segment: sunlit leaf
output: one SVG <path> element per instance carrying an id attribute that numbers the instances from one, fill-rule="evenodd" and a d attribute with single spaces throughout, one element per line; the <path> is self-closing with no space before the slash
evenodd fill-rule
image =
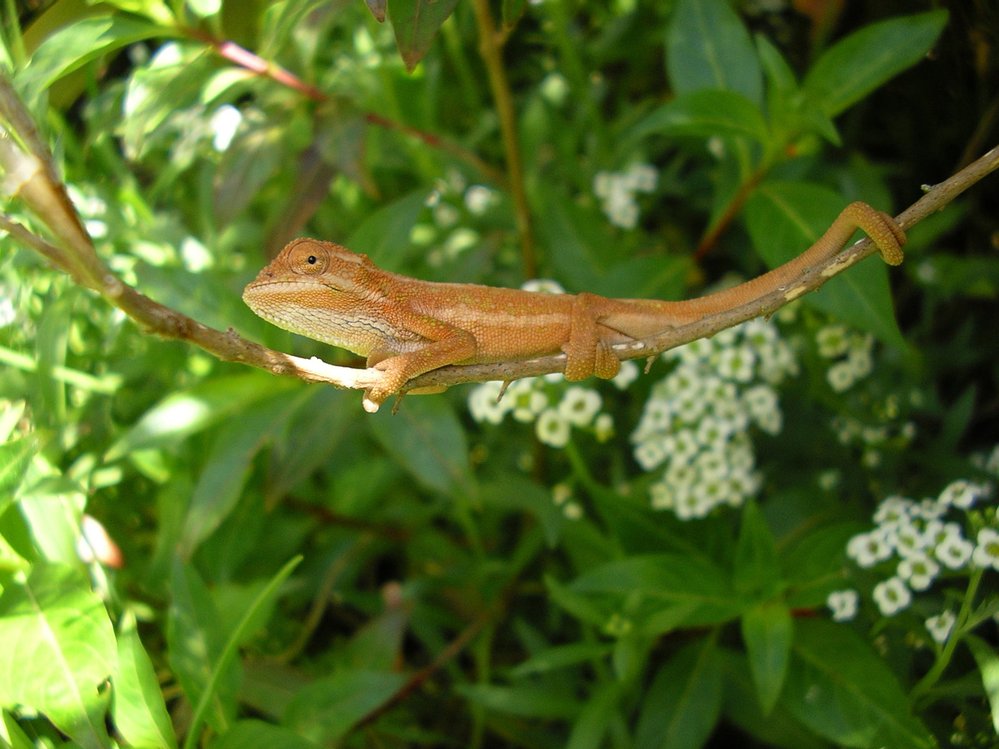
<path id="1" fill-rule="evenodd" d="M 117 662 L 114 631 L 104 605 L 91 590 L 84 575 L 77 569 L 68 566 L 36 564 L 24 584 L 8 586 L 0 597 L 0 641 L 7 644 L 0 648 L 0 704 L 6 707 L 27 706 L 42 713 L 81 746 L 90 749 L 111 745 L 103 724 L 108 701 L 107 680 L 116 672 Z"/>

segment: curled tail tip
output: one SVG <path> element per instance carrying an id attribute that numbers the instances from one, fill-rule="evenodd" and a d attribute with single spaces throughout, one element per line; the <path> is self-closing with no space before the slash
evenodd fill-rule
<path id="1" fill-rule="evenodd" d="M 906 234 L 893 216 L 879 211 L 886 232 L 880 236 L 872 236 L 883 260 L 887 265 L 898 266 L 904 261 L 904 255 L 902 248 L 907 240 Z"/>

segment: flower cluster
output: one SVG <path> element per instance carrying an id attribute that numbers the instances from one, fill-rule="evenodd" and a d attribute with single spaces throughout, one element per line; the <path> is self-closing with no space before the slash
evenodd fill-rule
<path id="1" fill-rule="evenodd" d="M 414 244 L 433 247 L 427 254 L 428 263 L 438 264 L 456 257 L 480 243 L 480 233 L 469 226 L 485 215 L 499 202 L 499 196 L 491 188 L 478 184 L 468 185 L 463 175 L 456 171 L 451 171 L 446 178 L 438 180 L 425 202 L 430 211 L 431 221 L 418 223 L 414 226 L 410 237 Z"/>
<path id="2" fill-rule="evenodd" d="M 542 377 L 526 378 L 515 381 L 504 392 L 500 382 L 492 381 L 477 386 L 470 394 L 468 403 L 471 415 L 476 421 L 499 424 L 509 415 L 516 421 L 535 424 L 536 434 L 540 442 L 555 448 L 566 447 L 573 428 L 591 431 L 600 441 L 605 441 L 613 435 L 613 421 L 610 414 L 601 410 L 603 401 L 596 389 L 575 385 L 565 388 L 561 386 L 563 379 L 561 373 Z"/>
<path id="3" fill-rule="evenodd" d="M 870 375 L 873 370 L 873 361 L 872 354 L 874 339 L 872 335 L 848 330 L 844 325 L 832 324 L 821 328 L 816 334 L 819 356 L 829 360 L 837 360 L 828 367 L 826 374 L 829 385 L 835 392 L 844 392 L 856 383 Z"/>
<path id="4" fill-rule="evenodd" d="M 664 353 L 664 358 L 676 364 L 670 374 L 654 386 L 632 438 L 635 459 L 647 472 L 664 467 L 661 478 L 649 487 L 653 507 L 672 510 L 682 519 L 703 517 L 720 505 L 739 506 L 759 489 L 760 480 L 749 430 L 754 426 L 772 435 L 781 432 L 782 418 L 775 386 L 797 371 L 798 364 L 789 346 L 780 338 L 775 324 L 758 318 L 722 332 L 711 339 L 702 339 Z"/>
<path id="5" fill-rule="evenodd" d="M 658 174 L 650 164 L 632 164 L 625 172 L 598 172 L 594 179 L 593 189 L 596 196 L 601 200 L 602 208 L 612 224 L 625 229 L 633 229 L 637 224 L 639 213 L 638 205 L 635 197 L 637 193 L 650 193 L 656 189 Z"/>
<path id="6" fill-rule="evenodd" d="M 499 424 L 509 415 L 516 421 L 535 424 L 535 431 L 540 442 L 553 447 L 564 447 L 568 442 L 573 428 L 591 431 L 599 441 L 605 441 L 613 435 L 613 420 L 610 413 L 602 411 L 603 400 L 597 390 L 579 385 L 564 387 L 562 374 L 557 374 L 517 380 L 504 389 L 503 383 L 496 381 L 483 383 L 472 390 L 468 402 L 471 415 L 478 422 Z M 612 381 L 619 389 L 625 389 L 638 375 L 638 369 L 634 362 L 626 361 L 621 363 L 621 370 Z M 525 290 L 547 293 L 565 293 L 560 285 L 553 281 L 535 280 L 523 284 Z"/>
<path id="7" fill-rule="evenodd" d="M 861 568 L 884 570 L 889 575 L 874 585 L 872 597 L 882 616 L 892 616 L 911 606 L 915 595 L 929 590 L 941 576 L 968 573 L 972 568 L 999 570 L 999 531 L 994 507 L 983 513 L 971 514 L 972 509 L 992 495 L 992 485 L 961 479 L 951 483 L 936 497 L 917 501 L 903 496 L 891 496 L 882 501 L 873 515 L 875 527 L 850 539 L 845 553 Z M 855 591 L 837 591 L 826 599 L 836 621 L 845 621 L 856 616 L 858 596 Z M 945 641 L 955 621 L 953 613 L 947 610 L 926 620 L 927 630 L 937 642 Z"/>

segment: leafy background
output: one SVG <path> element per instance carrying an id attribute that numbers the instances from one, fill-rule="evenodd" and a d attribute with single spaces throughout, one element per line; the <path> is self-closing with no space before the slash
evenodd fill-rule
<path id="1" fill-rule="evenodd" d="M 780 387 L 783 428 L 753 437 L 761 480 L 751 500 L 689 521 L 649 503 L 654 477 L 635 461 L 633 435 L 666 364 L 622 390 L 595 384 L 614 434 L 576 428 L 558 447 L 538 432 L 537 414 L 498 426 L 474 414 L 472 387 L 405 400 L 398 414 L 363 414 L 358 396 L 217 361 L 191 345 L 154 336 L 5 236 L 0 264 L 0 587 L 0 738 L 12 746 L 655 746 L 994 746 L 996 739 L 995 569 L 949 570 L 913 608 L 892 617 L 867 604 L 852 622 L 830 621 L 828 592 L 873 584 L 844 551 L 887 495 L 933 496 L 955 478 L 989 481 L 988 462 L 970 459 L 996 445 L 996 186 L 994 178 L 911 231 L 907 262 L 895 273 L 869 259 L 782 320 L 782 335 L 796 344 L 802 372 Z M 622 296 L 693 297 L 728 274 L 748 277 L 799 252 L 854 198 L 892 209 L 995 143 L 998 11 L 988 3 L 557 2 L 228 2 L 223 0 L 4 3 L 4 67 L 47 139 L 100 255 L 128 284 L 202 322 L 286 350 L 348 364 L 350 357 L 267 326 L 241 305 L 240 289 L 286 240 L 304 233 L 340 241 L 393 270 L 427 278 L 515 285 L 539 275 L 569 288 Z M 840 322 L 870 342 L 877 366 L 860 387 L 831 389 L 815 331 Z M 629 195 L 596 188 L 637 165 L 654 169 L 654 183 Z M 934 642 L 922 624 L 947 601 L 961 616 L 947 644 Z M 996 526 L 994 499 L 968 513 L 969 532 Z M 846 439 L 832 426 L 848 418 L 888 437 Z M 14 199 L 7 213 L 44 232 Z"/>

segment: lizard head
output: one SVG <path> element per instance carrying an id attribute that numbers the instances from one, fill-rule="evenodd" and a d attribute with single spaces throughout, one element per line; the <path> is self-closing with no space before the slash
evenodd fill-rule
<path id="1" fill-rule="evenodd" d="M 364 279 L 374 267 L 365 255 L 356 254 L 335 243 L 303 238 L 291 241 L 243 290 L 243 301 L 260 317 L 287 330 L 357 351 L 358 347 L 352 336 L 344 337 L 342 319 L 356 312 L 370 294 L 370 286 Z"/>

